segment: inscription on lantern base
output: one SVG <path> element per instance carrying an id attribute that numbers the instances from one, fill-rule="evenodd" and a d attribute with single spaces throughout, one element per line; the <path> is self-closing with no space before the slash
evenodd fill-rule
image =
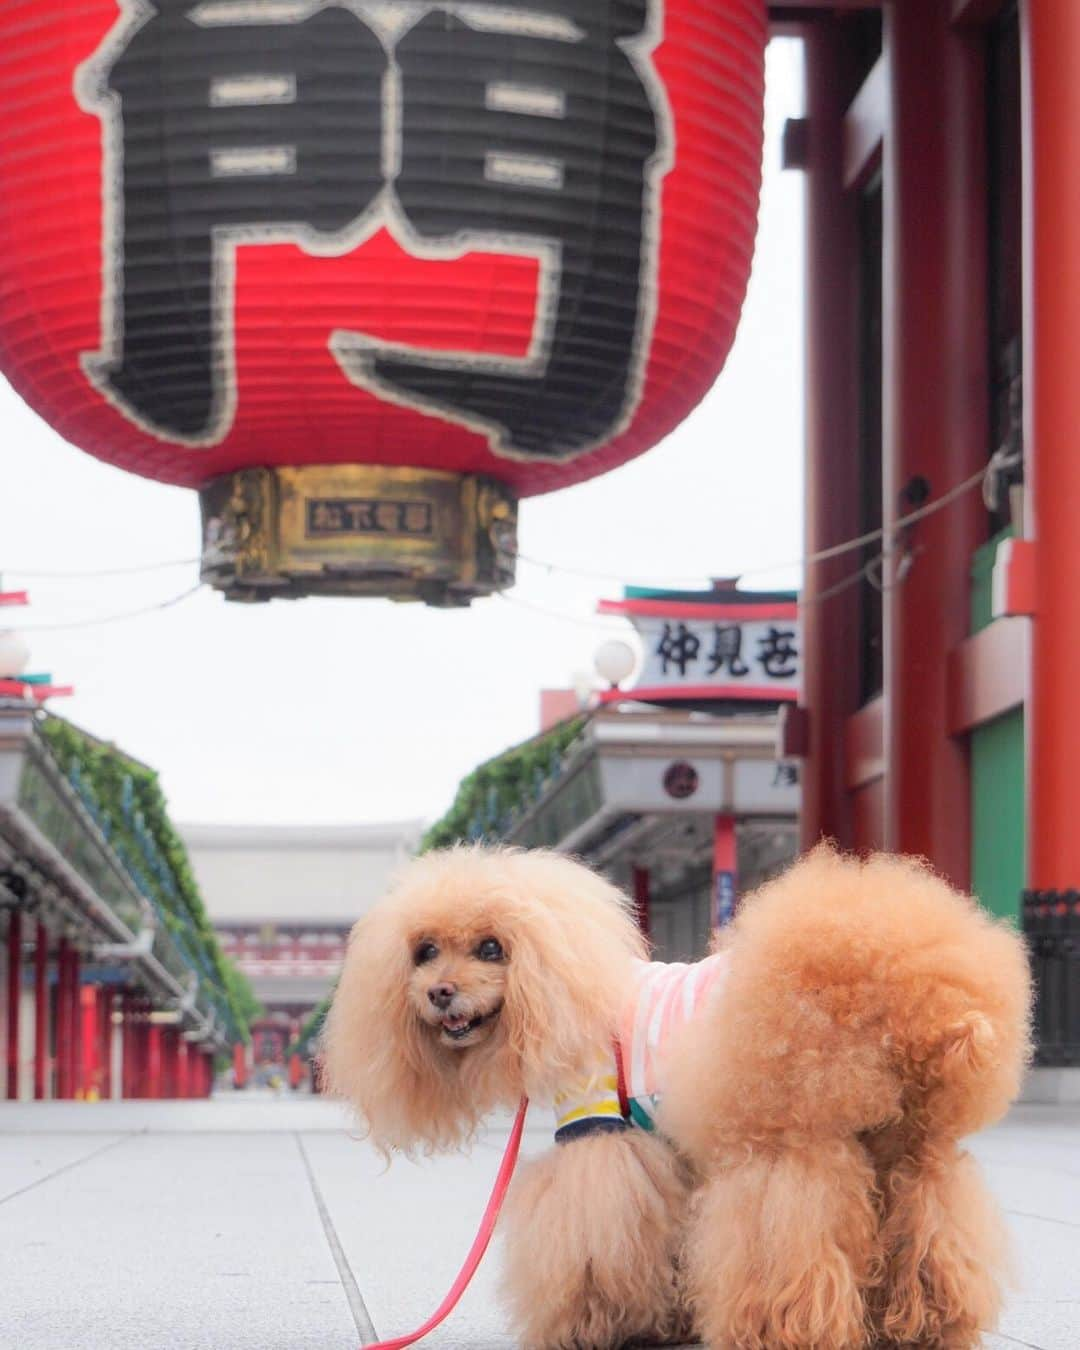
<path id="1" fill-rule="evenodd" d="M 308 500 L 306 533 L 309 538 L 356 534 L 365 534 L 434 537 L 434 514 L 431 502 L 369 499 L 321 499 Z"/>
<path id="2" fill-rule="evenodd" d="M 490 479 L 423 469 L 352 465 L 324 465 L 241 470 L 211 481 L 201 492 L 203 524 L 202 578 L 234 600 L 250 601 L 311 595 L 378 596 L 442 606 L 467 605 L 473 598 L 497 591 L 513 583 L 516 551 L 516 502 L 503 486 Z"/>

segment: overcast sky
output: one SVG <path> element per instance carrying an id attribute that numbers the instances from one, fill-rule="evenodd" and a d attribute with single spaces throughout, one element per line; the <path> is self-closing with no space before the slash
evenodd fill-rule
<path id="1" fill-rule="evenodd" d="M 451 613 L 376 601 L 322 599 L 242 607 L 205 589 L 169 610 L 115 624 L 29 633 L 32 627 L 98 618 L 176 596 L 198 583 L 194 564 L 133 577 L 49 580 L 28 576 L 17 569 L 71 571 L 195 557 L 200 544 L 195 495 L 124 474 L 72 449 L 27 409 L 0 378 L 0 576 L 31 591 L 34 608 L 19 615 L 34 650 L 32 666 L 78 688 L 57 710 L 160 770 L 176 821 L 338 823 L 439 816 L 451 800 L 459 780 L 480 761 L 536 732 L 540 689 L 570 685 L 605 635 L 620 632 L 620 621 L 593 618 L 598 598 L 618 596 L 621 584 L 521 563 L 515 591 Z M 802 111 L 800 46 L 787 39 L 769 46 L 764 197 L 754 272 L 736 346 L 714 390 L 684 424 L 654 451 L 592 482 L 522 504 L 519 545 L 525 557 L 638 582 L 698 584 L 800 556 L 802 546 L 803 200 L 801 176 L 779 171 L 780 133 L 785 119 Z M 799 574 L 791 568 L 746 579 L 747 586 L 796 585 Z"/>

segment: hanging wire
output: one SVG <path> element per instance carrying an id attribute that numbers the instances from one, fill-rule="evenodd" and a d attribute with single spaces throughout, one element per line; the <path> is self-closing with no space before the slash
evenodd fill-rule
<path id="1" fill-rule="evenodd" d="M 942 495 L 898 518 L 891 527 L 881 527 L 835 545 L 804 555 L 800 558 L 742 570 L 739 574 L 740 579 L 785 570 L 800 570 L 879 542 L 891 531 L 898 532 L 944 509 L 976 487 L 983 485 L 1004 466 L 998 450 L 984 467 Z M 549 562 L 518 553 L 520 560 L 549 572 L 559 572 L 584 578 L 621 583 L 627 580 L 626 574 L 607 573 Z M 698 572 L 665 577 L 650 577 L 652 584 L 669 584 L 701 577 L 704 573 Z"/>
<path id="2" fill-rule="evenodd" d="M 48 632 L 95 627 L 135 618 L 172 608 L 180 604 L 204 588 L 204 583 L 199 583 L 164 601 L 119 613 L 87 619 L 47 624 L 20 625 L 19 631 L 23 633 Z"/>
<path id="3" fill-rule="evenodd" d="M 1003 446 L 993 453 L 986 466 L 943 495 L 897 519 L 893 528 L 899 531 L 943 509 L 978 485 L 982 485 L 984 501 L 988 503 L 997 474 L 1016 465 L 1023 458 L 1017 451 Z M 66 580 L 91 579 L 143 574 L 195 565 L 201 561 L 199 556 L 101 569 L 61 571 L 6 567 L 0 571 L 22 578 Z M 887 530 L 881 527 L 833 546 L 788 561 L 758 566 L 740 571 L 739 578 L 763 575 L 782 570 L 798 570 L 877 542 L 885 537 Z M 516 555 L 520 561 L 549 573 L 559 573 L 583 578 L 620 583 L 626 581 L 627 573 L 606 572 L 538 559 L 520 552 Z M 702 579 L 705 572 L 689 572 L 664 576 L 649 575 L 652 584 L 667 584 Z"/>
<path id="4" fill-rule="evenodd" d="M 886 583 L 881 579 L 880 569 L 890 556 L 883 552 L 876 554 L 854 571 L 814 596 L 798 599 L 800 611 L 819 605 L 863 582 L 867 582 L 880 591 L 894 590 L 905 580 L 915 555 L 914 551 L 902 554 L 895 581 Z M 595 629 L 601 626 L 612 632 L 616 624 L 622 632 L 626 621 L 607 616 L 598 616 L 594 619 L 543 606 L 506 592 L 497 594 L 497 598 L 511 605 L 566 622 Z"/>
<path id="5" fill-rule="evenodd" d="M 79 571 L 49 571 L 11 567 L 0 569 L 4 573 L 24 578 L 42 580 L 68 580 L 91 579 L 144 574 L 198 564 L 201 560 L 197 557 L 140 564 L 120 567 Z"/>
<path id="6" fill-rule="evenodd" d="M 608 631 L 625 631 L 622 621 L 607 616 L 599 615 L 594 618 L 549 608 L 506 592 L 497 592 L 495 597 L 510 605 L 542 615 L 593 629 L 602 628 Z"/>

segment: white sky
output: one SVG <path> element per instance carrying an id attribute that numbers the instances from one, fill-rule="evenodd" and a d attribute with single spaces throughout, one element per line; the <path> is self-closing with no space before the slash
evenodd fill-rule
<path id="1" fill-rule="evenodd" d="M 195 494 L 129 476 L 73 449 L 30 412 L 0 378 L 0 573 L 7 584 L 30 588 L 34 608 L 17 612 L 34 651 L 32 666 L 78 688 L 55 709 L 159 769 L 176 821 L 340 824 L 442 814 L 461 779 L 475 764 L 536 731 L 540 688 L 570 685 L 575 671 L 591 668 L 594 647 L 621 622 L 591 619 L 598 598 L 619 596 L 620 584 L 541 570 L 522 561 L 512 598 L 477 601 L 470 610 L 445 612 L 381 601 L 322 599 L 242 607 L 207 590 L 162 613 L 114 624 L 30 635 L 30 627 L 97 617 L 164 600 L 197 583 L 194 565 L 127 578 L 47 580 L 20 575 L 16 569 L 82 570 L 194 557 L 200 544 Z M 725 371 L 704 403 L 658 449 L 591 482 L 521 504 L 520 549 L 528 557 L 647 584 L 684 578 L 689 586 L 800 556 L 802 547 L 803 191 L 800 174 L 779 172 L 782 122 L 802 110 L 801 48 L 789 40 L 772 42 L 768 56 L 765 182 L 756 261 L 739 335 Z M 797 569 L 747 578 L 753 586 L 797 585 Z M 567 616 L 548 617 L 525 603 Z"/>

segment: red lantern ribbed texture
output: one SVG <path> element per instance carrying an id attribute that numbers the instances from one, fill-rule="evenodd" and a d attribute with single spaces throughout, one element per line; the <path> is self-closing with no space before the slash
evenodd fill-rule
<path id="1" fill-rule="evenodd" d="M 97 457 L 141 475 L 191 487 L 244 467 L 347 464 L 409 466 L 493 477 L 518 496 L 542 493 L 601 473 L 648 449 L 674 428 L 710 388 L 731 346 L 749 275 L 761 177 L 765 0 L 537 0 L 399 6 L 408 17 L 386 19 L 390 7 L 246 0 L 7 0 L 0 15 L 0 366 L 20 394 L 66 439 Z"/>

